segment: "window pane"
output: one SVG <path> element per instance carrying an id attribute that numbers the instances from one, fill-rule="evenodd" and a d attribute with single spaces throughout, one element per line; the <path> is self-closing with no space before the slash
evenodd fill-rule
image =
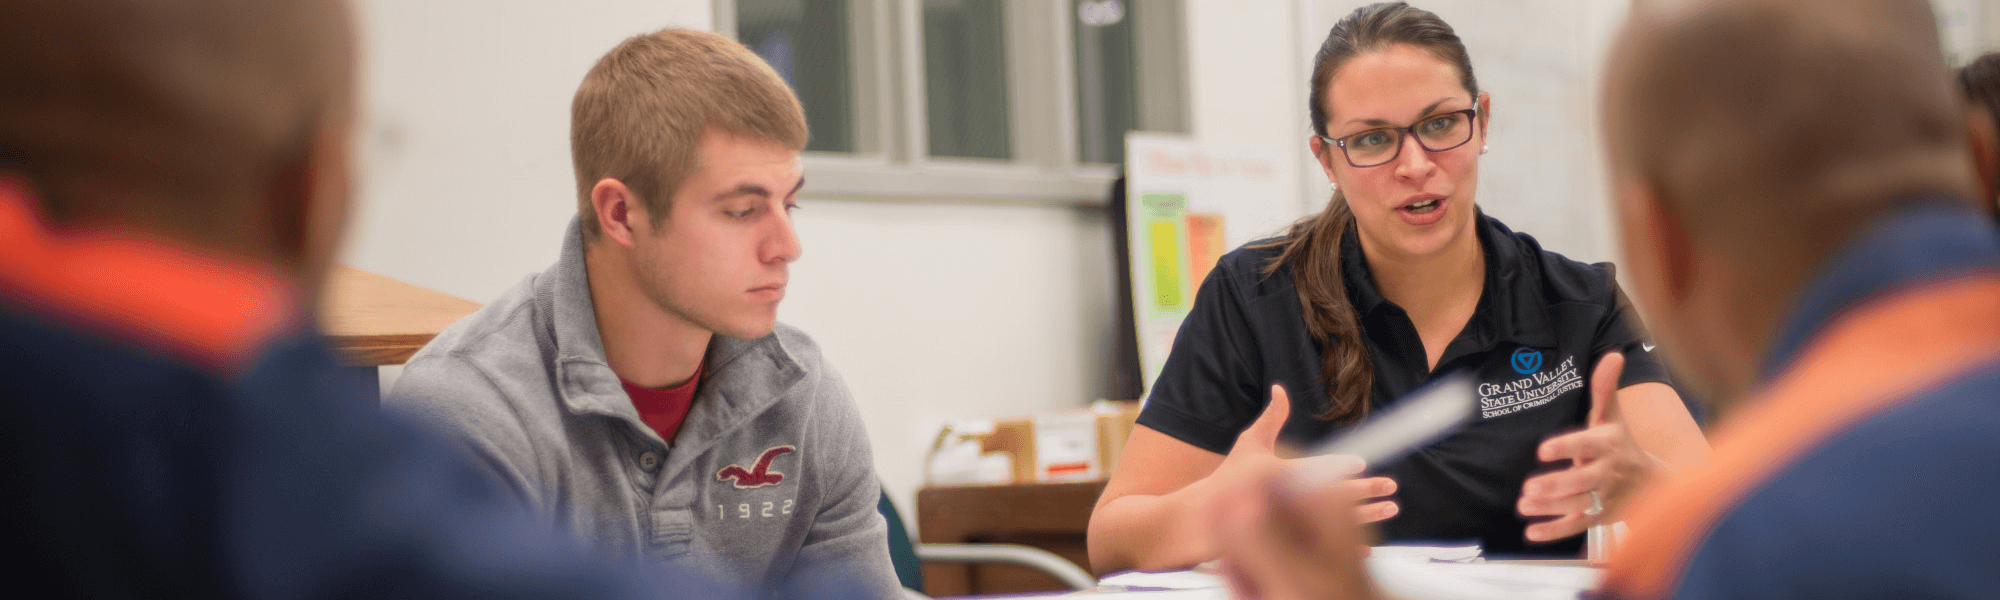
<path id="1" fill-rule="evenodd" d="M 1133 12 L 1158 7 L 1163 3 L 1129 3 L 1118 0 L 1070 0 L 1074 39 L 1078 123 L 1077 140 L 1079 161 L 1091 163 L 1122 163 L 1124 159 L 1124 133 L 1137 128 L 1139 110 Z"/>
<path id="2" fill-rule="evenodd" d="M 851 152 L 857 151 L 847 0 L 738 0 L 736 4 L 738 39 L 765 59 L 793 88 L 799 97 L 811 131 L 808 151 Z"/>
<path id="3" fill-rule="evenodd" d="M 1006 47 L 1002 0 L 925 0 L 923 4 L 923 35 L 929 154 L 933 156 L 1003 159 L 1011 159 Z"/>

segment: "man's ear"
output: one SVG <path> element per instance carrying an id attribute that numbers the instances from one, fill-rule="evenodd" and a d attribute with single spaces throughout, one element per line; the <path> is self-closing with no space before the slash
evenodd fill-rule
<path id="1" fill-rule="evenodd" d="M 1979 103 L 1968 103 L 1965 109 L 1966 140 L 1977 178 L 1981 185 L 1983 205 L 1990 209 L 1995 209 L 1995 203 L 2000 201 L 2000 132 L 1996 132 L 1996 124 L 1992 115 Z"/>
<path id="2" fill-rule="evenodd" d="M 1698 279 L 1697 251 L 1693 232 L 1683 218 L 1671 207 L 1655 185 L 1640 178 L 1624 178 L 1617 186 L 1628 261 L 1638 261 L 1654 272 L 1650 277 L 1659 288 L 1654 292 L 1662 296 L 1653 300 L 1681 305 L 1691 296 Z M 1643 253 L 1644 257 L 1628 256 L 1634 253 Z"/>
<path id="3" fill-rule="evenodd" d="M 277 258 L 297 281 L 302 290 L 316 297 L 323 280 L 332 268 L 346 229 L 351 199 L 350 133 L 344 121 L 331 120 L 317 125 L 315 136 L 284 163 L 265 191 L 265 228 L 274 241 Z"/>
<path id="4" fill-rule="evenodd" d="M 591 195 L 594 217 L 597 221 L 602 236 L 621 246 L 629 248 L 634 245 L 635 234 L 631 224 L 645 217 L 644 211 L 629 188 L 618 179 L 604 178 L 597 182 L 592 190 Z"/>

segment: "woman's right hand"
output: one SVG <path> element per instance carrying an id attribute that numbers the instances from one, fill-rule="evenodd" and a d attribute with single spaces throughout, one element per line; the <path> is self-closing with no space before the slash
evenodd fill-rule
<path id="1" fill-rule="evenodd" d="M 1135 428 L 1118 465 L 1090 518 L 1088 545 L 1092 568 L 1100 574 L 1129 569 L 1159 570 L 1191 567 L 1219 556 L 1220 549 L 1209 511 L 1233 490 L 1239 490 L 1276 470 L 1286 472 L 1303 463 L 1332 463 L 1312 466 L 1350 477 L 1361 474 L 1365 466 L 1359 458 L 1339 456 L 1286 459 L 1276 440 L 1290 412 L 1289 398 L 1281 387 L 1274 386 L 1272 400 L 1259 418 L 1240 433 L 1229 454 L 1221 456 L 1141 425 Z M 1397 515 L 1397 504 L 1386 497 L 1396 491 L 1396 484 L 1385 476 L 1344 480 L 1329 486 L 1342 494 L 1325 496 L 1360 499 L 1352 508 L 1328 506 L 1328 510 L 1354 509 L 1352 521 L 1366 523 Z"/>
<path id="2" fill-rule="evenodd" d="M 1197 488 L 1198 497 L 1183 518 L 1205 520 L 1213 503 L 1226 496 L 1225 491 L 1252 485 L 1259 474 L 1267 472 L 1262 465 L 1281 462 L 1289 464 L 1288 469 L 1305 468 L 1335 473 L 1351 478 L 1341 483 L 1343 497 L 1362 499 L 1354 509 L 1356 523 L 1369 523 L 1387 519 L 1397 514 L 1400 508 L 1390 497 L 1396 490 L 1396 482 L 1386 477 L 1353 478 L 1366 470 L 1366 463 L 1359 457 L 1340 455 L 1293 458 L 1283 458 L 1278 443 L 1279 434 L 1289 415 L 1290 404 L 1288 394 L 1282 386 L 1274 385 L 1270 402 L 1260 417 L 1241 433 L 1231 451 L 1210 475 L 1190 486 Z M 1211 540 L 1204 540 L 1203 547 L 1213 547 Z M 1205 526 L 1190 529 L 1205 530 Z"/>

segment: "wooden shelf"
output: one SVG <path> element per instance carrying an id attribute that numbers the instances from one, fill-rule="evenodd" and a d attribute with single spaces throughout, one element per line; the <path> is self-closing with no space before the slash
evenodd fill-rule
<path id="1" fill-rule="evenodd" d="M 402 364 L 446 327 L 482 307 L 479 303 L 341 264 L 333 273 L 321 305 L 322 326 L 335 347 L 349 365 L 367 367 Z"/>
<path id="2" fill-rule="evenodd" d="M 1040 483 L 988 486 L 938 486 L 921 488 L 917 493 L 918 536 L 921 543 L 1017 543 L 1038 547 L 1062 556 L 1089 571 L 1086 540 L 1090 515 L 1107 482 L 1102 480 L 1070 483 Z M 930 564 L 924 566 L 925 592 L 933 597 L 1066 590 L 1059 581 L 1032 569 L 1003 565 Z"/>

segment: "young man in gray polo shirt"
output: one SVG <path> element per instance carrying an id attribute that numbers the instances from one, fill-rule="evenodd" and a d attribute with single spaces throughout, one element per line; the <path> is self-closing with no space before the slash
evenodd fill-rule
<path id="1" fill-rule="evenodd" d="M 799 103 L 779 76 L 746 47 L 710 33 L 671 29 L 628 39 L 598 61 L 582 82 L 572 105 L 572 151 L 577 175 L 579 218 L 570 225 L 557 263 L 448 329 L 411 360 L 387 403 L 460 438 L 496 478 L 565 527 L 615 556 L 670 560 L 730 582 L 776 592 L 801 592 L 832 583 L 873 598 L 897 595 L 870 451 L 855 403 L 807 335 L 775 322 L 790 263 L 801 255 L 790 217 L 803 178 L 799 158 L 808 134 Z"/>

